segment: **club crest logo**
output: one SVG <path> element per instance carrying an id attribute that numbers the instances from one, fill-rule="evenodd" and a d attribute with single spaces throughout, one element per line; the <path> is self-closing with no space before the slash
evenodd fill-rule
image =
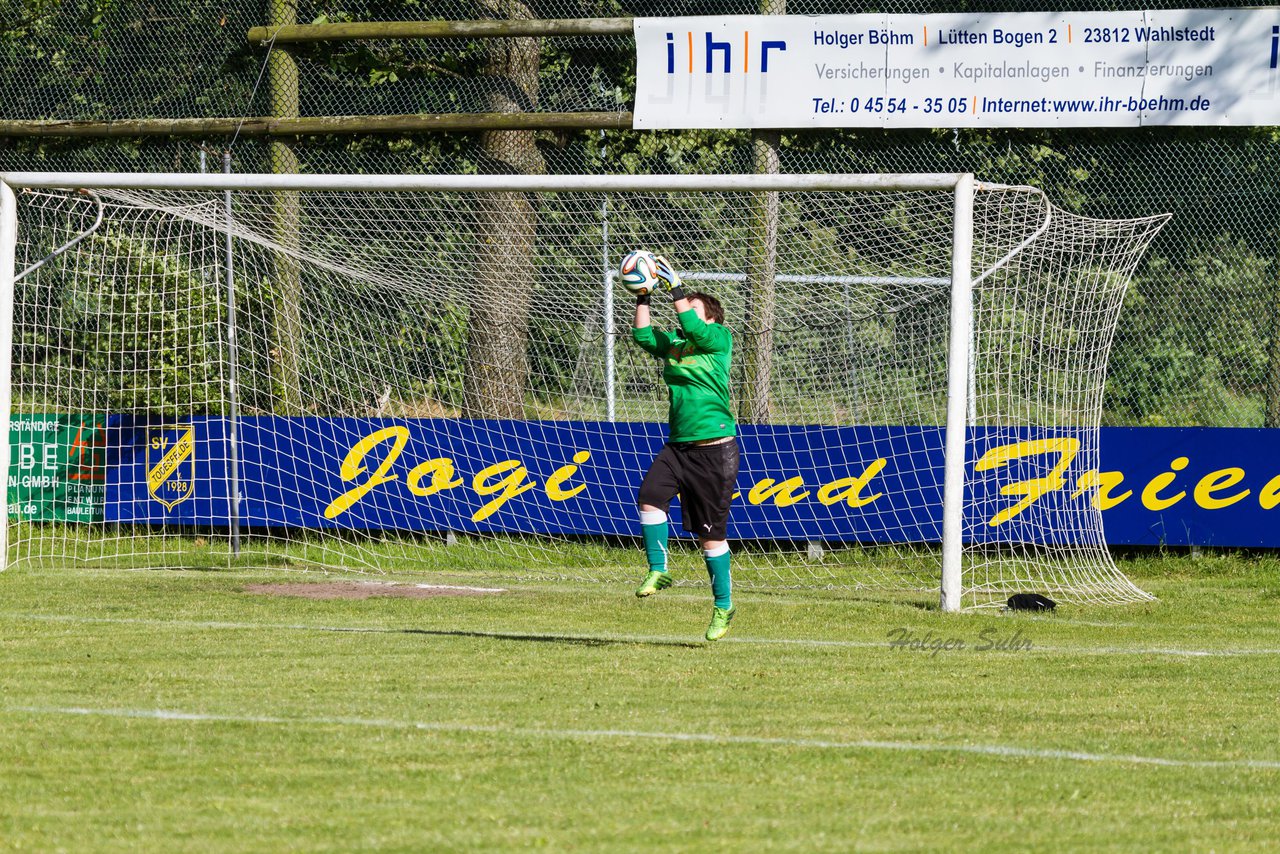
<path id="1" fill-rule="evenodd" d="M 148 440 L 147 474 L 148 490 L 151 496 L 168 510 L 192 496 L 194 489 L 194 429 L 192 425 L 176 424 L 150 430 Z"/>

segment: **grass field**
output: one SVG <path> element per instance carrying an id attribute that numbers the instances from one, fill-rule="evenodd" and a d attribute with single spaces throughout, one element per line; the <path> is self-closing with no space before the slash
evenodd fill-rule
<path id="1" fill-rule="evenodd" d="M 1053 616 L 938 613 L 930 596 L 742 592 L 732 635 L 716 646 L 699 642 L 710 610 L 706 588 L 679 587 L 642 602 L 618 585 L 521 585 L 490 595 L 316 600 L 246 591 L 248 584 L 344 581 L 346 576 L 256 571 L 9 570 L 0 578 L 0 851 L 667 850 L 1240 850 L 1272 848 L 1280 836 L 1280 560 L 1230 555 L 1129 559 L 1123 569 L 1161 601 L 1127 608 L 1065 607 Z M 457 577 L 416 575 L 402 582 L 459 584 Z"/>

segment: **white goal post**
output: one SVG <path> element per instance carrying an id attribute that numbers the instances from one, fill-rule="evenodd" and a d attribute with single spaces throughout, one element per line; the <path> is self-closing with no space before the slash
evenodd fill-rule
<path id="1" fill-rule="evenodd" d="M 1092 490 L 1106 360 L 1128 277 L 1166 217 L 1100 222 L 1060 211 L 1035 189 L 984 184 L 969 174 L 865 175 L 271 175 L 0 172 L 0 445 L 8 486 L 0 536 L 0 561 L 186 565 L 214 539 L 235 542 L 235 565 L 265 563 L 380 571 L 472 561 L 475 570 L 600 579 L 634 575 L 601 545 L 601 567 L 582 567 L 581 550 L 635 535 L 633 493 L 665 421 L 661 379 L 629 342 L 629 302 L 600 293 L 601 272 L 635 245 L 666 253 L 694 287 L 717 288 L 735 336 L 734 390 L 744 434 L 736 573 L 748 583 L 918 587 L 931 574 L 944 611 L 1001 603 L 1014 591 L 1050 592 L 1070 601 L 1126 602 L 1150 598 L 1122 576 L 1108 555 Z M 43 436 L 53 470 L 45 471 L 29 447 Z M 72 474 L 58 448 L 94 461 Z M 493 558 L 466 558 L 459 536 Z M 602 336 L 610 342 L 607 368 L 597 364 Z M 451 554 L 416 563 L 425 552 L 453 547 Z M 617 217 L 602 231 L 600 207 Z"/>

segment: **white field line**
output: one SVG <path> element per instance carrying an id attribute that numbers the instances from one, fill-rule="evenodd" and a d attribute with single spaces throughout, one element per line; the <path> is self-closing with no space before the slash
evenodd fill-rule
<path id="1" fill-rule="evenodd" d="M 417 589 L 462 591 L 471 592 L 494 593 L 503 593 L 508 591 L 504 588 L 497 588 L 457 585 L 422 583 L 406 583 L 394 581 L 376 581 L 362 580 L 351 583 L 368 587 L 375 586 L 392 588 L 399 587 L 409 587 Z M 267 585 L 273 584 L 270 582 L 258 582 Z"/>
<path id="2" fill-rule="evenodd" d="M 0 612 L 0 620 L 86 624 L 109 624 L 165 627 L 177 630 L 306 631 L 338 633 L 456 635 L 466 637 L 520 640 L 524 639 L 614 643 L 704 645 L 693 635 L 647 635 L 614 633 L 524 632 L 453 626 L 339 626 L 319 624 L 205 621 Z M 965 649 L 895 649 L 887 637 L 883 640 L 843 640 L 796 638 L 772 638 L 731 635 L 718 643 L 723 644 L 825 648 L 884 649 L 899 653 L 935 656 L 983 652 L 1018 654 L 1038 652 L 1079 655 L 1148 655 L 1199 658 L 1257 656 L 1280 656 L 1280 648 L 1231 648 L 1205 649 L 1147 646 L 1065 646 L 1034 643 L 1027 649 L 980 649 L 974 646 L 975 637 L 961 638 L 966 641 Z M 924 642 L 947 639 L 940 633 L 930 630 L 919 633 Z"/>
<path id="3" fill-rule="evenodd" d="M 1111 763 L 1180 768 L 1232 768 L 1280 770 L 1280 761 L 1259 759 L 1193 760 L 1123 754 L 1108 754 L 987 744 L 949 744 L 938 742 L 906 742 L 875 740 L 834 740 L 810 738 L 753 736 L 710 733 L 625 730 L 536 728 L 425 721 L 407 721 L 350 717 L 296 717 L 218 714 L 158 709 L 16 706 L 3 708 L 4 713 L 15 714 L 107 717 L 168 721 L 249 724 L 310 727 L 327 726 L 382 728 L 452 734 L 480 734 L 529 738 L 597 740 L 608 739 L 724 745 L 773 746 L 838 751 L 888 751 L 973 754 L 1003 758 L 1038 759 L 1093 763 Z"/>
<path id="4" fill-rule="evenodd" d="M 410 587 L 418 589 L 463 591 L 472 592 L 497 593 L 507 592 L 506 588 L 495 588 L 459 585 L 420 583 L 414 583 L 410 584 L 396 581 L 374 581 L 362 580 L 353 583 L 365 586 L 400 587 Z M 268 585 L 272 582 L 260 582 Z"/>
<path id="5" fill-rule="evenodd" d="M 470 586 L 437 584 L 416 583 L 412 585 L 414 588 L 434 590 L 448 590 L 474 592 L 495 593 L 502 593 L 508 591 L 504 588 L 494 588 Z M 394 582 L 390 582 L 394 586 L 404 586 Z"/>
<path id="6" fill-rule="evenodd" d="M 418 589 L 459 591 L 487 593 L 503 593 L 508 592 L 506 588 L 484 587 L 442 584 L 420 583 L 406 583 L 395 581 L 379 581 L 361 580 L 350 583 L 367 587 L 385 587 L 389 588 L 404 587 L 410 587 Z M 271 586 L 273 582 L 254 582 Z"/>

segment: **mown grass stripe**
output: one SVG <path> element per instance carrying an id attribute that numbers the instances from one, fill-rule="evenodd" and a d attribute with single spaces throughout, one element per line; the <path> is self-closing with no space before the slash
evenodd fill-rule
<path id="1" fill-rule="evenodd" d="M 608 739 L 796 748 L 839 751 L 869 750 L 932 753 L 962 753 L 1004 758 L 1050 760 L 1089 763 L 1111 763 L 1178 768 L 1232 768 L 1280 770 L 1280 760 L 1250 759 L 1223 759 L 1195 760 L 1125 754 L 1111 754 L 987 744 L 950 744 L 938 742 L 907 742 L 876 740 L 839 740 L 684 732 L 538 728 L 423 721 L 407 721 L 338 716 L 288 717 L 281 716 L 220 714 L 160 709 L 17 706 L 4 708 L 7 714 L 86 716 L 173 721 L 293 726 L 328 726 L 395 729 L 442 733 L 479 734 L 531 738 L 568 739 Z"/>
<path id="2" fill-rule="evenodd" d="M 249 622 L 85 616 L 79 615 L 0 612 L 0 620 L 153 626 L 187 630 L 289 631 L 380 634 L 413 634 L 452 637 L 575 642 L 584 643 L 620 643 L 704 646 L 691 635 L 650 635 L 607 633 L 545 633 L 498 631 L 464 628 L 449 629 L 384 626 L 340 626 L 319 624 Z M 1050 645 L 1035 643 L 1028 649 L 1005 652 L 1009 654 L 1049 653 L 1073 655 L 1146 655 L 1200 658 L 1253 656 L 1280 656 L 1279 648 L 1250 648 L 1202 649 L 1171 647 L 1075 646 Z M 876 641 L 800 638 L 772 638 L 731 635 L 718 643 L 831 648 L 893 649 L 888 639 Z M 921 649 L 912 652 L 924 655 L 951 654 L 956 652 Z"/>

